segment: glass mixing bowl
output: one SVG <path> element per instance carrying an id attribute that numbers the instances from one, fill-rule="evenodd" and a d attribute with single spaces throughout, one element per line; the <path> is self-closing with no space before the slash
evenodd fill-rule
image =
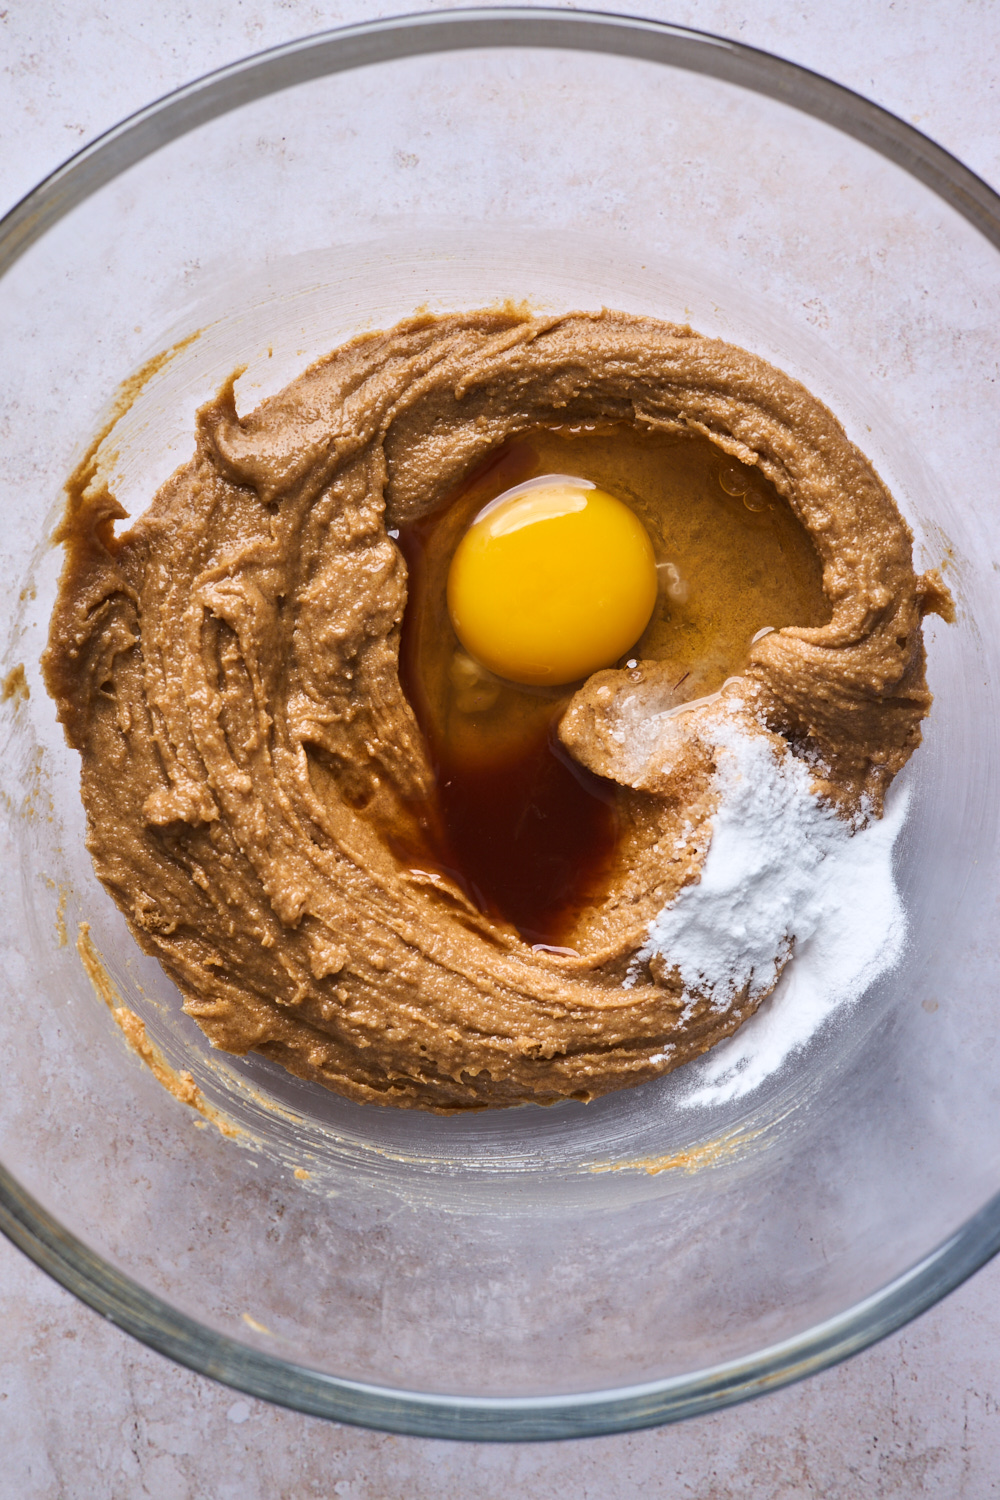
<path id="1" fill-rule="evenodd" d="M 4 436 L 3 946 L 0 1017 L 0 1224 L 19 1246 L 90 1305 L 169 1356 L 244 1391 L 336 1419 L 443 1437 L 527 1439 L 600 1433 L 661 1422 L 737 1401 L 817 1370 L 882 1336 L 953 1288 L 1000 1245 L 1000 1026 L 996 1007 L 1000 609 L 997 479 L 1000 202 L 978 179 L 911 128 L 826 80 L 734 43 L 647 21 L 566 11 L 486 10 L 415 16 L 332 32 L 247 60 L 172 95 L 94 143 L 30 195 L 0 226 Z M 156 964 L 141 955 L 89 867 L 75 756 L 65 746 L 37 667 L 61 558 L 52 541 L 66 475 L 116 412 L 101 458 L 130 514 L 191 450 L 194 411 L 238 365 L 243 410 L 349 335 L 421 309 L 467 308 L 509 298 L 552 309 L 619 307 L 682 321 L 749 347 L 794 374 L 829 404 L 889 483 L 914 529 L 919 566 L 942 565 L 959 606 L 956 625 L 928 622 L 929 674 L 936 697 L 924 744 L 906 773 L 911 809 L 896 852 L 911 941 L 895 972 L 838 1014 L 756 1090 L 726 1103 L 693 1105 L 690 1069 L 600 1102 L 449 1118 L 354 1106 L 258 1060 L 213 1054 Z M 124 1005 L 141 1018 L 165 1066 L 188 1071 L 201 1091 L 202 1114 L 174 1098 L 128 1044 L 111 1011 Z"/>

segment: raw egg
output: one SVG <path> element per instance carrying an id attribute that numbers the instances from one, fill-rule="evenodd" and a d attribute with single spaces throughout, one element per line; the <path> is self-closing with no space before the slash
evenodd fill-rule
<path id="1" fill-rule="evenodd" d="M 627 505 L 588 481 L 564 475 L 545 475 L 503 493 L 477 515 L 462 538 L 451 562 L 447 591 L 449 612 L 456 634 L 469 655 L 499 677 L 523 684 L 558 685 L 575 681 L 617 661 L 639 638 L 649 621 L 657 598 L 657 570 L 653 547 L 643 524 Z"/>

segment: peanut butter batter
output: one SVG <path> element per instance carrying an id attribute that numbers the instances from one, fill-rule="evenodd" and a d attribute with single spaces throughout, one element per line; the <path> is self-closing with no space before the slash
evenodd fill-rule
<path id="1" fill-rule="evenodd" d="M 605 892 L 576 919 L 567 956 L 533 949 L 511 925 L 483 915 L 458 883 L 400 853 L 419 844 L 434 793 L 433 765 L 397 671 L 408 572 L 391 531 L 432 513 L 490 453 L 528 431 L 592 423 L 701 438 L 764 477 L 807 530 L 821 567 L 826 623 L 780 627 L 753 644 L 743 672 L 722 690 L 749 730 L 808 757 L 818 790 L 850 814 L 880 808 L 886 787 L 917 745 L 928 705 L 920 616 L 949 606 L 939 580 L 913 574 L 910 534 L 885 487 L 830 413 L 800 385 L 745 351 L 657 321 L 612 313 L 540 318 L 493 310 L 444 318 L 422 317 L 338 349 L 248 416 L 238 417 L 231 385 L 199 413 L 196 455 L 162 487 L 143 517 L 117 538 L 121 507 L 100 485 L 74 485 L 63 533 L 68 555 L 43 666 L 69 742 L 82 753 L 82 788 L 95 867 L 144 949 L 158 958 L 213 1044 L 239 1054 L 255 1050 L 355 1100 L 444 1111 L 597 1096 L 676 1068 L 736 1029 L 758 1001 L 739 994 L 724 1012 L 689 997 L 664 962 L 633 972 L 651 919 L 699 872 L 711 836 L 713 751 L 698 708 L 673 713 L 702 689 L 663 654 L 593 676 L 573 697 L 560 720 L 561 742 L 581 764 L 618 784 L 620 831 Z"/>

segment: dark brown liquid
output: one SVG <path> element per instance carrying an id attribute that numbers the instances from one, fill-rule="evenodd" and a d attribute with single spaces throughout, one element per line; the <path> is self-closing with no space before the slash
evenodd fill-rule
<path id="1" fill-rule="evenodd" d="M 705 440 L 610 429 L 584 432 L 543 430 L 502 448 L 433 515 L 402 529 L 398 538 L 410 572 L 400 658 L 401 681 L 428 743 L 438 783 L 425 849 L 398 852 L 408 863 L 431 864 L 455 877 L 484 913 L 511 922 L 528 942 L 563 946 L 581 910 L 601 898 L 611 870 L 618 831 L 617 789 L 576 765 L 559 744 L 554 728 L 577 685 L 536 690 L 487 680 L 479 700 L 454 675 L 462 653 L 447 612 L 446 585 L 451 556 L 468 525 L 481 508 L 505 490 L 538 474 L 562 472 L 590 480 L 626 501 L 647 525 L 665 581 L 652 620 L 628 657 L 674 661 L 692 698 L 713 691 L 744 666 L 751 637 L 764 626 L 821 624 L 828 616 L 817 557 L 804 530 L 778 495 L 756 472 L 733 463 Z"/>
<path id="2" fill-rule="evenodd" d="M 614 787 L 576 764 L 558 742 L 554 726 L 573 688 L 534 694 L 509 686 L 500 694 L 521 701 L 501 706 L 500 725 L 494 709 L 483 722 L 447 706 L 447 685 L 442 683 L 442 641 L 451 657 L 458 648 L 444 601 L 448 564 L 467 523 L 486 502 L 481 485 L 499 494 L 533 472 L 534 451 L 522 444 L 505 449 L 434 516 L 400 530 L 399 542 L 409 568 L 409 590 L 400 657 L 400 678 L 428 743 L 436 776 L 436 832 L 421 855 L 458 880 L 483 912 L 514 924 L 526 942 L 558 946 L 575 913 L 602 889 L 618 836 Z"/>

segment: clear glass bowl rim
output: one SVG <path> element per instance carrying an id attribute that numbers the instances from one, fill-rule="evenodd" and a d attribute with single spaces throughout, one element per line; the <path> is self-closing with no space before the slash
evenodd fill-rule
<path id="1" fill-rule="evenodd" d="M 520 1442 L 602 1435 L 662 1424 L 735 1404 L 827 1368 L 885 1337 L 945 1297 L 1000 1250 L 1000 1191 L 938 1248 L 872 1296 L 797 1336 L 749 1356 L 679 1377 L 603 1391 L 544 1397 L 482 1398 L 405 1391 L 337 1378 L 263 1353 L 200 1325 L 113 1268 L 52 1218 L 0 1164 L 0 1230 L 46 1272 L 93 1309 L 161 1354 L 234 1389 L 309 1414 L 397 1433 L 437 1438 Z M 0 277 L 55 223 L 102 186 L 165 144 L 236 107 L 315 78 L 397 59 L 456 50 L 509 47 L 554 48 L 631 57 L 710 76 L 792 106 L 859 140 L 922 182 L 1000 250 L 1000 196 L 952 155 L 909 124 L 856 93 L 798 65 L 726 38 L 648 19 L 599 12 L 515 7 L 486 7 L 399 16 L 330 30 L 261 52 L 196 80 L 131 116 L 70 158 L 0 219 Z"/>

